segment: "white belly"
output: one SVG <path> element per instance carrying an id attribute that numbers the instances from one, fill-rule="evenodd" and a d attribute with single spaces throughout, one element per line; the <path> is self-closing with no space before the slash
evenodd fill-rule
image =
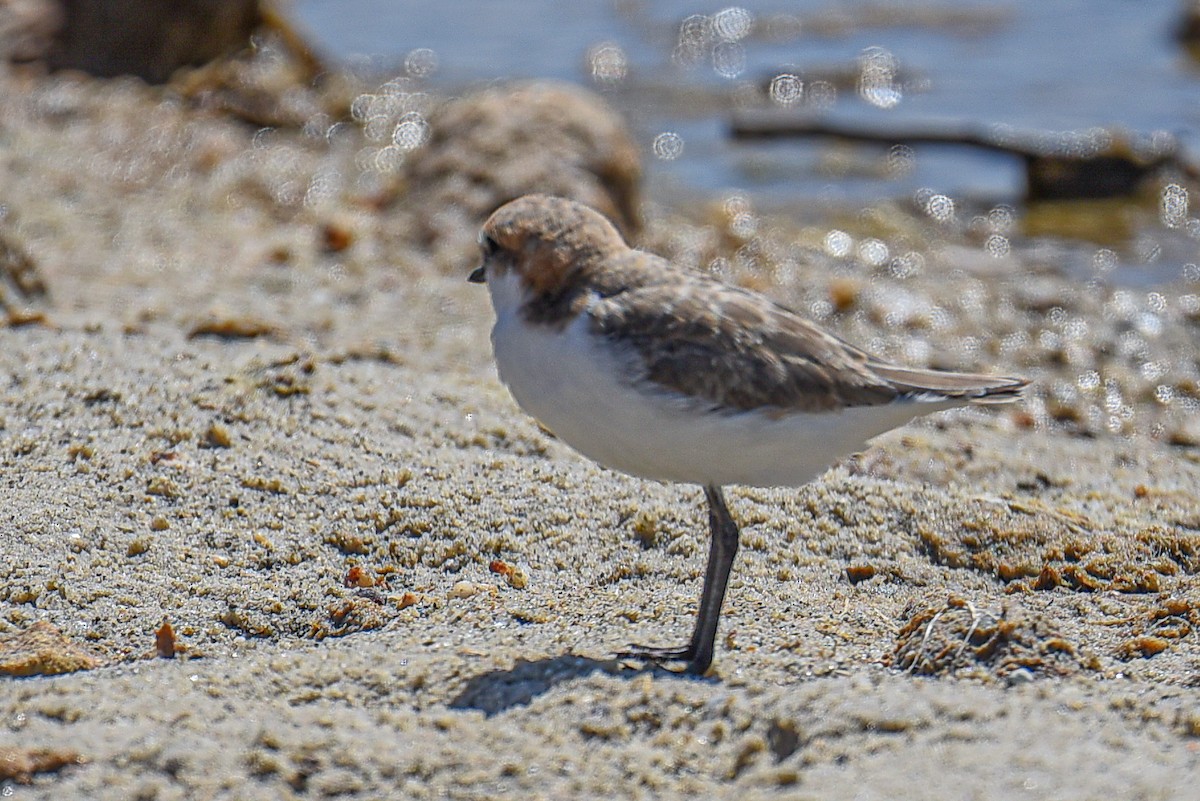
<path id="1" fill-rule="evenodd" d="M 561 331 L 528 324 L 511 314 L 498 319 L 492 337 L 499 373 L 521 407 L 580 453 L 603 465 L 638 477 L 706 485 L 798 486 L 818 477 L 832 462 L 862 449 L 868 440 L 922 414 L 956 406 L 957 402 L 909 402 L 823 413 L 796 413 L 773 419 L 759 412 L 724 414 L 703 412 L 666 393 L 645 393 L 632 387 L 615 354 L 605 348 L 603 341 L 590 334 L 582 318 Z"/>

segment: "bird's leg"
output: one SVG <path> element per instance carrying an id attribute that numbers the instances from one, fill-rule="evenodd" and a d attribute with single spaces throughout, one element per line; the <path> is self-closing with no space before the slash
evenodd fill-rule
<path id="1" fill-rule="evenodd" d="M 689 647 L 692 651 L 687 667 L 689 673 L 704 674 L 712 662 L 719 618 L 729 578 L 739 545 L 740 532 L 727 507 L 720 487 L 706 485 L 705 492 L 708 501 L 711 538 L 709 559 L 696 624 Z"/>
<path id="2" fill-rule="evenodd" d="M 710 550 L 696 624 L 690 641 L 685 647 L 669 648 L 634 645 L 620 655 L 626 657 L 663 661 L 687 661 L 686 672 L 698 675 L 705 673 L 712 661 L 719 618 L 729 576 L 739 545 L 739 529 L 728 510 L 720 487 L 706 485 L 704 489 L 709 508 L 710 536 Z"/>

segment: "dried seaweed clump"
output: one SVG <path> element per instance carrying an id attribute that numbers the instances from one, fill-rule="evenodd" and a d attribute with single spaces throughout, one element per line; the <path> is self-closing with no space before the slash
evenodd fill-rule
<path id="1" fill-rule="evenodd" d="M 25 677 L 37 675 L 54 675 L 96 668 L 103 664 L 99 658 L 72 642 L 57 627 L 41 620 L 23 631 L 0 640 L 0 675 Z"/>
<path id="2" fill-rule="evenodd" d="M 1083 654 L 1057 631 L 1052 622 L 1039 615 L 1026 615 L 1006 608 L 998 611 L 977 608 L 970 600 L 952 596 L 941 606 L 909 607 L 906 611 L 906 621 L 899 633 L 891 661 L 894 667 L 919 675 L 944 675 L 965 673 L 994 678 L 1007 678 L 1019 671 L 1056 676 L 1072 675 L 1083 669 L 1096 669 L 1098 664 L 1093 656 Z"/>
<path id="3" fill-rule="evenodd" d="M 1118 647 L 1116 655 L 1123 660 L 1152 657 L 1167 650 L 1174 644 L 1192 635 L 1200 625 L 1200 608 L 1188 598 L 1167 597 L 1133 622 L 1132 636 Z"/>
<path id="4" fill-rule="evenodd" d="M 1166 591 L 1169 578 L 1200 574 L 1200 532 L 1182 526 L 1154 525 L 1132 534 L 1118 531 L 1096 531 L 1088 519 L 1071 511 L 1055 509 L 1036 502 L 1010 499 L 964 505 L 961 519 L 935 530 L 926 526 L 917 531 L 928 554 L 938 564 L 990 574 L 1012 585 L 1012 590 L 1045 590 L 1062 587 L 1079 591 L 1109 591 L 1127 593 L 1154 593 Z"/>
<path id="5" fill-rule="evenodd" d="M 41 773 L 56 772 L 65 767 L 86 764 L 89 760 L 74 751 L 65 749 L 9 746 L 0 747 L 0 782 L 13 782 L 24 785 L 33 783 L 35 774 Z"/>

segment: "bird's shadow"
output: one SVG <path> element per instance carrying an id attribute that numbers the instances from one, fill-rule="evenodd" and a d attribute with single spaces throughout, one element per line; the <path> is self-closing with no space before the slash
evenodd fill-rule
<path id="1" fill-rule="evenodd" d="M 489 671 L 470 679 L 463 690 L 448 704 L 451 708 L 481 710 L 489 717 L 517 706 L 527 705 L 534 699 L 564 682 L 601 672 L 615 677 L 629 679 L 648 674 L 690 681 L 717 682 L 716 678 L 707 678 L 673 671 L 648 662 L 640 667 L 633 667 L 619 659 L 600 660 L 568 654 L 529 661 L 519 660 L 509 669 Z"/>

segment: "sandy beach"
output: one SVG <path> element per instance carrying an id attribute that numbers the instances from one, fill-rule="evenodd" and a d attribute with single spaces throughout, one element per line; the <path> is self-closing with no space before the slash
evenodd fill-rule
<path id="1" fill-rule="evenodd" d="M 648 205 L 644 245 L 685 261 L 721 257 L 725 276 L 809 311 L 853 342 L 911 362 L 1029 374 L 1040 385 L 1023 407 L 944 414 L 900 429 L 803 489 L 728 491 L 743 532 L 711 675 L 699 680 L 612 659 L 626 643 L 682 641 L 692 626 L 707 547 L 700 490 L 643 482 L 598 468 L 550 437 L 516 407 L 492 368 L 487 293 L 464 280 L 470 268 L 415 245 L 419 208 L 372 205 L 360 132 L 263 131 L 131 81 L 0 77 L 0 232 L 30 255 L 49 291 L 0 331 L 0 471 L 7 522 L 0 524 L 0 756 L 13 798 L 170 799 L 395 798 L 1180 799 L 1200 781 L 1200 441 L 1194 404 L 1164 402 L 1156 387 L 1196 396 L 1197 283 L 1153 293 L 1082 281 L 1019 253 L 995 260 L 965 240 L 926 249 L 927 226 L 886 207 L 858 217 L 862 232 L 834 219 L 741 235 L 717 197 L 690 209 Z M 829 229 L 922 256 L 911 271 L 821 249 Z M 173 659 L 154 635 L 166 619 L 175 633 Z M 64 657 L 90 669 L 41 676 Z"/>

